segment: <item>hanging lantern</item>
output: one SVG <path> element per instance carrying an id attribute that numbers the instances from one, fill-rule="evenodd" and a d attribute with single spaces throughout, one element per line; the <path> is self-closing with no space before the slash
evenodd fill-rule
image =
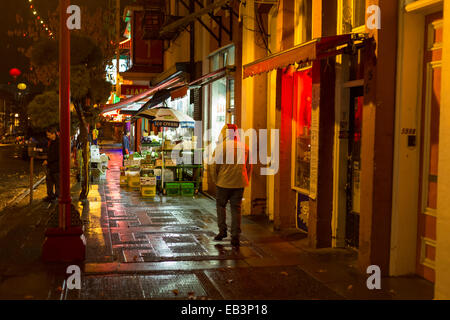
<path id="1" fill-rule="evenodd" d="M 25 83 L 19 83 L 17 87 L 19 90 L 25 90 L 27 87 Z"/>
<path id="2" fill-rule="evenodd" d="M 20 70 L 16 68 L 12 68 L 11 70 L 10 68 L 9 74 L 14 78 L 16 78 L 21 75 L 21 71 Z"/>

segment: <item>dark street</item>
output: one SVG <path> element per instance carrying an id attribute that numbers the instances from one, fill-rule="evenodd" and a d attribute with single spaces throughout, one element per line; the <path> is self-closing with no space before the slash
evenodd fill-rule
<path id="1" fill-rule="evenodd" d="M 7 203 L 14 199 L 15 196 L 23 192 L 27 188 L 29 188 L 30 182 L 29 178 L 30 170 L 30 160 L 24 160 L 22 156 L 23 146 L 16 144 L 4 145 L 0 144 L 0 181 L 3 181 L 0 185 L 0 211 L 4 208 Z M 34 183 L 36 183 L 40 177 L 44 176 L 44 169 L 42 166 L 42 160 L 35 159 L 34 162 Z"/>

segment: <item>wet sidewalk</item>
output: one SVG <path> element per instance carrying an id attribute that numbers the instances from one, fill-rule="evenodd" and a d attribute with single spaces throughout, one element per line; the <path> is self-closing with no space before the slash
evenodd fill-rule
<path id="1" fill-rule="evenodd" d="M 307 248 L 305 235 L 295 230 L 274 233 L 270 224 L 262 217 L 243 217 L 241 247 L 237 250 L 230 245 L 230 237 L 219 242 L 212 240 L 217 231 L 215 212 L 215 202 L 206 196 L 141 198 L 139 191 L 119 186 L 121 159 L 121 150 L 104 150 L 110 157 L 109 169 L 104 180 L 93 186 L 89 199 L 89 208 L 84 208 L 85 234 L 87 241 L 87 254 L 84 268 L 82 289 L 66 292 L 64 297 L 68 299 L 314 299 L 432 299 L 432 286 L 425 281 L 417 278 L 382 279 L 383 290 L 369 291 L 366 286 L 367 277 L 356 270 L 356 252 L 346 249 L 311 250 Z"/>
<path id="2" fill-rule="evenodd" d="M 45 195 L 44 185 L 40 187 L 34 205 L 13 208 L 1 215 L 0 251 L 0 299 L 143 299 L 250 300 L 369 299 L 433 299 L 433 285 L 416 277 L 382 278 L 382 290 L 368 290 L 366 286 L 367 275 L 362 274 L 356 269 L 357 253 L 349 249 L 329 249 L 313 250 L 308 248 L 306 236 L 296 230 L 273 231 L 272 224 L 261 216 L 243 216 L 241 246 L 239 250 L 231 248 L 229 237 L 220 242 L 212 240 L 217 232 L 215 202 L 206 196 L 142 198 L 137 190 L 119 186 L 121 153 L 119 149 L 106 149 L 104 145 L 102 151 L 111 156 L 106 178 L 91 186 L 88 201 L 76 202 L 78 190 L 75 184 L 72 196 L 82 216 L 87 244 L 86 260 L 81 266 L 81 290 L 68 290 L 66 283 L 66 265 L 46 265 L 39 259 L 50 209 L 38 199 Z"/>

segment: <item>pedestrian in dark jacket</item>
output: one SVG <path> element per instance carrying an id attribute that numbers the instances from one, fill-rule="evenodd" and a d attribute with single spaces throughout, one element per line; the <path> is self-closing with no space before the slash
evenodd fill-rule
<path id="1" fill-rule="evenodd" d="M 128 130 L 125 135 L 123 137 L 122 143 L 123 159 L 125 159 L 125 155 L 129 155 L 130 153 L 130 133 Z"/>
<path id="2" fill-rule="evenodd" d="M 59 139 L 56 128 L 49 128 L 46 132 L 47 138 L 49 139 L 49 143 L 47 156 L 47 160 L 44 161 L 43 165 L 46 166 L 47 197 L 43 200 L 48 202 L 56 200 L 59 196 L 60 184 L 59 174 L 60 170 L 59 163 Z"/>

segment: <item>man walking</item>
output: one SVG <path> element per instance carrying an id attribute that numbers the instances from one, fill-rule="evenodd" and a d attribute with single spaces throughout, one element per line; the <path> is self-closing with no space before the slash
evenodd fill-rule
<path id="1" fill-rule="evenodd" d="M 59 174 L 59 138 L 57 134 L 57 129 L 53 127 L 46 130 L 46 134 L 49 141 L 49 145 L 48 149 L 47 158 L 43 163 L 44 166 L 46 166 L 46 178 L 47 192 L 47 196 L 43 201 L 50 202 L 56 200 L 59 196 L 60 185 Z"/>
<path id="2" fill-rule="evenodd" d="M 239 247 L 240 243 L 239 237 L 241 232 L 241 206 L 244 190 L 248 184 L 251 176 L 252 168 L 249 151 L 248 147 L 244 143 L 240 142 L 236 125 L 228 124 L 223 127 L 220 134 L 218 143 L 213 154 L 214 160 L 212 166 L 212 178 L 217 187 L 216 198 L 216 204 L 219 234 L 213 239 L 219 241 L 227 237 L 226 208 L 228 201 L 230 201 L 232 219 L 231 228 L 231 245 L 235 247 Z"/>

